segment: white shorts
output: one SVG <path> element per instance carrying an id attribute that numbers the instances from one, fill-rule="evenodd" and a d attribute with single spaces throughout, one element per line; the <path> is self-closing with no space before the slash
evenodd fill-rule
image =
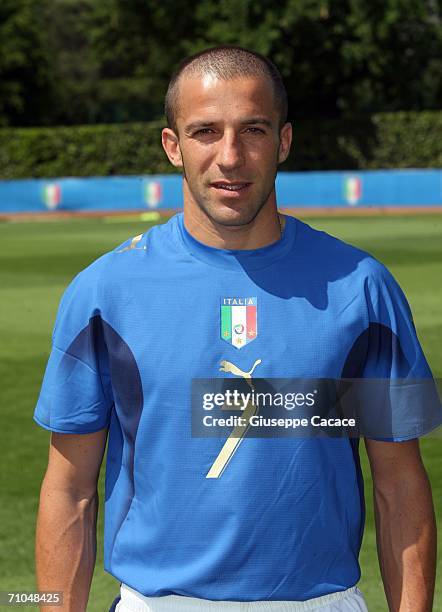
<path id="1" fill-rule="evenodd" d="M 255 601 L 251 602 L 215 601 L 175 595 L 171 595 L 160 597 L 145 597 L 129 587 L 121 584 L 121 599 L 116 607 L 115 612 L 284 612 L 305 611 L 332 612 L 369 612 L 361 592 L 356 586 L 347 590 L 304 601 Z"/>

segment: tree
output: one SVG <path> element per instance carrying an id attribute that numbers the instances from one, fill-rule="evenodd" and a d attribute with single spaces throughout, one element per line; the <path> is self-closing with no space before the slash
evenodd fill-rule
<path id="1" fill-rule="evenodd" d="M 161 0 L 2 0 L 0 6 L 0 122 L 12 124 L 65 124 L 143 121 L 162 117 L 164 96 L 171 73 L 183 57 L 208 47 L 223 44 L 238 44 L 269 56 L 280 68 L 288 89 L 292 119 L 352 117 L 382 111 L 437 109 L 441 100 L 442 30 L 437 0 L 282 0 L 276 4 L 270 0 Z"/>
<path id="2" fill-rule="evenodd" d="M 49 102 L 53 93 L 50 55 L 44 34 L 45 25 L 43 16 L 47 0 L 41 0 L 37 3 L 33 0 L 2 0 L 0 4 L 0 125 L 18 124 L 25 125 L 45 123 L 50 115 L 50 107 Z"/>
<path id="3" fill-rule="evenodd" d="M 222 0 L 216 3 L 206 0 L 198 2 L 195 18 L 197 24 L 195 40 L 187 39 L 185 46 L 188 52 L 197 51 L 212 44 L 237 43 L 269 55 L 279 67 L 285 79 L 291 103 L 292 116 L 328 117 L 349 116 L 380 111 L 432 109 L 439 108 L 441 96 L 442 50 L 442 33 L 439 15 L 433 0 L 313 0 L 288 0 L 276 4 L 267 0 L 257 3 L 250 0 Z"/>

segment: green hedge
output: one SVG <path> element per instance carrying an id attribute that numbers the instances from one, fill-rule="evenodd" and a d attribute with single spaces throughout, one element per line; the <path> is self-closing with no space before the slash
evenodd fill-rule
<path id="1" fill-rule="evenodd" d="M 159 141 L 160 128 L 158 124 L 129 123 L 123 124 L 47 128 L 8 128 L 0 130 L 0 178 L 7 179 L 29 177 L 83 176 L 105 176 L 115 174 L 141 174 L 171 171 Z"/>
<path id="2" fill-rule="evenodd" d="M 410 112 L 380 113 L 362 119 L 309 122 L 294 124 L 294 143 L 291 154 L 284 169 L 310 170 L 370 169 L 393 168 L 427 168 L 442 167 L 442 112 L 434 111 L 425 112 Z"/>
<path id="3" fill-rule="evenodd" d="M 0 129 L 0 179 L 34 177 L 131 175 L 136 174 L 172 173 L 176 170 L 170 165 L 162 149 L 160 138 L 161 126 L 158 122 L 51 128 L 12 128 Z M 442 163 L 442 111 L 385 113 L 354 120 L 295 121 L 292 153 L 281 170 L 318 170 L 440 167 Z"/>

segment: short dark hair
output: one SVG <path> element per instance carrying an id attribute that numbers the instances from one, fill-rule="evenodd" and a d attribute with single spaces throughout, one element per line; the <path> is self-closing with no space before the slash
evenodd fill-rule
<path id="1" fill-rule="evenodd" d="M 287 122 L 288 105 L 287 94 L 279 69 L 269 59 L 258 53 L 238 46 L 226 45 L 207 49 L 186 58 L 181 62 L 171 77 L 165 99 L 165 113 L 168 126 L 176 132 L 177 128 L 176 121 L 179 90 L 179 82 L 184 72 L 196 76 L 211 74 L 223 80 L 228 80 L 239 77 L 264 76 L 270 78 L 276 103 L 278 107 L 280 118 L 280 128 Z"/>

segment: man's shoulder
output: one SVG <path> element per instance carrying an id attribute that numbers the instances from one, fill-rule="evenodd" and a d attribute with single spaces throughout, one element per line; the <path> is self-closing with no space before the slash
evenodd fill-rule
<path id="1" fill-rule="evenodd" d="M 370 253 L 325 231 L 316 229 L 303 221 L 297 220 L 298 226 L 298 238 L 297 242 L 304 257 L 316 268 L 320 268 L 325 271 L 332 272 L 336 275 L 354 274 L 375 279 L 387 279 L 392 276 L 386 267 Z"/>
<path id="2" fill-rule="evenodd" d="M 153 226 L 137 234 L 131 236 L 111 250 L 100 256 L 78 274 L 76 279 L 85 284 L 110 281 L 114 282 L 118 279 L 131 275 L 136 272 L 137 268 L 144 269 L 152 260 L 154 255 L 158 255 L 162 248 L 167 249 L 170 244 L 176 221 L 176 215 L 165 223 Z"/>

